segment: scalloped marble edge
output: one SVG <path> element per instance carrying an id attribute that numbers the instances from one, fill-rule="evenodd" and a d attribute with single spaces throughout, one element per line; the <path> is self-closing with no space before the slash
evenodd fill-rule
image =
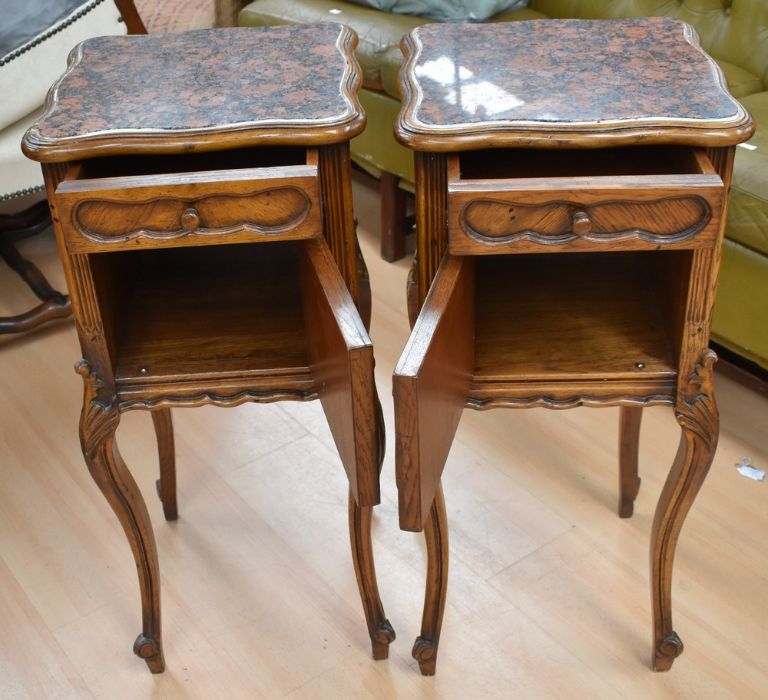
<path id="1" fill-rule="evenodd" d="M 358 42 L 358 36 L 349 26 L 334 22 L 322 22 L 313 26 L 329 25 L 338 27 L 336 47 L 345 64 L 340 86 L 341 94 L 347 105 L 347 112 L 339 117 L 314 120 L 267 120 L 185 130 L 144 129 L 99 131 L 76 136 L 51 139 L 44 137 L 38 126 L 55 110 L 61 85 L 82 60 L 83 48 L 91 39 L 85 40 L 73 48 L 69 55 L 67 68 L 48 91 L 43 112 L 23 136 L 21 147 L 26 157 L 41 162 L 66 162 L 82 158 L 124 154 L 160 154 L 183 153 L 261 145 L 320 145 L 347 141 L 362 132 L 366 124 L 366 117 L 358 95 L 362 82 L 362 70 L 354 52 Z M 259 32 L 261 28 L 238 28 Z M 225 28 L 212 31 L 230 31 Z M 279 27 L 267 27 L 273 30 Z"/>
<path id="2" fill-rule="evenodd" d="M 424 95 L 414 75 L 414 69 L 424 47 L 419 37 L 420 30 L 433 25 L 418 26 L 403 36 L 400 46 L 405 59 L 399 71 L 399 84 L 402 94 L 402 102 L 394 130 L 396 139 L 403 145 L 415 150 L 437 152 L 452 152 L 490 147 L 510 146 L 527 147 L 603 146 L 624 145 L 635 142 L 692 145 L 729 146 L 746 141 L 754 134 L 756 127 L 750 115 L 730 93 L 722 69 L 701 46 L 698 33 L 691 25 L 681 20 L 674 20 L 681 26 L 683 38 L 706 58 L 719 87 L 735 105 L 737 111 L 733 117 L 707 121 L 683 118 L 662 120 L 653 117 L 595 122 L 570 122 L 516 121 L 514 128 L 505 120 L 488 121 L 473 126 L 466 123 L 442 125 L 430 125 L 419 120 L 417 116 Z M 557 19 L 513 22 L 518 25 L 534 21 L 558 21 Z"/>

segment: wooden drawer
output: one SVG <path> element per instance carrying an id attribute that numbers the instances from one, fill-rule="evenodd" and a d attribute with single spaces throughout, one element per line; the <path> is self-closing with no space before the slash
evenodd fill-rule
<path id="1" fill-rule="evenodd" d="M 641 149 L 609 149 L 601 151 L 515 152 L 492 151 L 453 156 L 449 161 L 448 193 L 449 247 L 451 254 L 492 254 L 502 252 L 545 252 L 654 249 L 663 248 L 700 248 L 714 245 L 718 238 L 724 186 L 703 149 L 677 149 L 647 148 Z M 530 173 L 541 176 L 515 176 Z"/>
<path id="2" fill-rule="evenodd" d="M 306 162 L 300 164 L 208 170 L 179 173 L 130 174 L 102 177 L 89 177 L 87 169 L 73 171 L 74 178 L 62 180 L 55 193 L 55 203 L 69 249 L 73 252 L 93 252 L 277 240 L 296 240 L 320 236 L 322 231 L 317 162 L 313 151 L 307 151 Z"/>

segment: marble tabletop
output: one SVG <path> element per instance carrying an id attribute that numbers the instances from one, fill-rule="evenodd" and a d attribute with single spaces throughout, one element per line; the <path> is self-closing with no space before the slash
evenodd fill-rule
<path id="1" fill-rule="evenodd" d="M 401 143 L 423 150 L 454 150 L 482 145 L 558 145 L 563 142 L 588 145 L 645 140 L 723 145 L 745 140 L 754 130 L 748 114 L 727 91 L 721 71 L 699 45 L 697 36 L 690 26 L 678 20 L 658 17 L 623 20 L 551 20 L 482 24 L 434 24 L 415 28 L 402 42 L 406 60 L 401 75 L 404 102 L 395 131 Z"/>
<path id="2" fill-rule="evenodd" d="M 59 161 L 118 153 L 176 152 L 271 143 L 312 144 L 331 143 L 349 139 L 364 129 L 365 117 L 357 97 L 361 74 L 353 52 L 358 38 L 348 27 L 330 23 L 260 28 L 236 28 L 201 30 L 177 34 L 89 38 L 71 52 L 68 70 L 51 89 L 44 114 L 26 133 L 22 147 L 30 158 L 43 161 Z"/>

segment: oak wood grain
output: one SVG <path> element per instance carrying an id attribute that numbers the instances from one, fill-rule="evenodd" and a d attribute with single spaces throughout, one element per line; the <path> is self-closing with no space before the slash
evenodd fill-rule
<path id="1" fill-rule="evenodd" d="M 322 227 L 316 167 L 310 165 L 192 173 L 76 180 L 66 180 L 57 187 L 56 197 L 62 219 L 66 222 L 67 242 L 72 252 L 99 252 L 145 248 L 171 247 L 181 239 L 185 245 L 204 245 L 269 240 L 294 240 L 321 235 Z"/>
<path id="2" fill-rule="evenodd" d="M 362 508 L 379 503 L 378 455 L 376 401 L 373 375 L 374 365 L 372 343 L 324 240 L 307 241 L 302 247 L 300 267 L 302 297 L 308 362 L 317 383 L 319 396 L 343 465 L 349 478 L 351 493 Z"/>
<path id="3" fill-rule="evenodd" d="M 396 456 L 400 527 L 406 530 L 420 531 L 423 527 L 432 504 L 466 399 L 474 360 L 474 259 L 446 256 L 393 374 L 393 392 L 396 408 Z"/>
<path id="4" fill-rule="evenodd" d="M 533 255 L 520 256 L 508 255 L 483 258 L 477 262 L 475 353 L 474 382 L 516 380 L 522 382 L 603 379 L 631 380 L 638 379 L 662 380 L 676 377 L 672 346 L 663 321 L 665 309 L 658 306 L 653 295 L 653 281 L 647 268 L 649 253 L 618 253 L 614 254 L 557 256 Z"/>
<path id="5" fill-rule="evenodd" d="M 724 187 L 703 150 L 663 147 L 544 152 L 491 150 L 448 157 L 448 222 L 449 250 L 454 254 L 492 254 L 500 252 L 539 252 L 708 247 L 718 236 Z"/>

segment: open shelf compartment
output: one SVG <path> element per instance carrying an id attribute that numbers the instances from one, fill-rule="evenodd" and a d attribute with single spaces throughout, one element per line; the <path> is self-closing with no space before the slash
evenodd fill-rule
<path id="1" fill-rule="evenodd" d="M 395 371 L 395 385 L 406 384 L 421 397 L 429 395 L 432 377 L 436 380 L 435 393 L 454 396 L 456 405 L 481 405 L 483 396 L 516 399 L 524 397 L 578 398 L 585 390 L 593 397 L 611 398 L 630 390 L 634 396 L 672 396 L 676 381 L 692 251 L 679 250 L 657 252 L 579 253 L 559 257 L 541 254 L 480 256 L 445 256 Z"/>
<path id="2" fill-rule="evenodd" d="M 269 245 L 251 244 L 134 251 L 94 255 L 90 257 L 103 318 L 110 329 L 108 343 L 118 384 L 169 381 L 196 375 L 283 374 L 305 372 L 308 365 L 299 268 L 299 243 L 275 243 Z"/>
<path id="3" fill-rule="evenodd" d="M 475 261 L 475 341 L 474 382 L 572 380 L 593 377 L 603 379 L 661 378 L 674 377 L 676 349 L 669 334 L 672 320 L 665 318 L 670 302 L 665 299 L 656 278 L 654 254 L 638 253 L 609 253 L 560 256 L 527 255 L 482 257 Z"/>

